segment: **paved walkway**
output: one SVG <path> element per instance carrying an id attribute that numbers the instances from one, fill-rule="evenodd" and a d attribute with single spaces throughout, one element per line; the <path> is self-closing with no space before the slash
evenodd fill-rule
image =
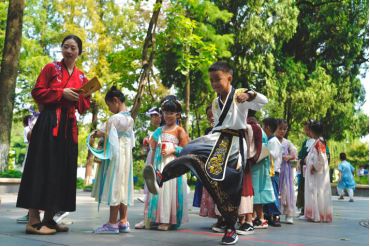
<path id="1" fill-rule="evenodd" d="M 116 235 L 95 235 L 91 233 L 93 229 L 105 222 L 108 218 L 109 210 L 107 206 L 101 205 L 99 213 L 97 209 L 97 205 L 87 192 L 77 192 L 77 211 L 70 214 L 63 222 L 71 224 L 69 233 L 61 233 L 50 236 L 25 235 L 25 225 L 15 223 L 17 218 L 24 215 L 26 211 L 15 207 L 16 194 L 4 194 L 0 196 L 2 201 L 0 207 L 0 245 L 94 245 L 114 246 L 127 245 L 131 246 L 142 245 L 150 246 L 154 245 L 158 246 L 181 245 L 191 246 L 196 245 L 218 245 L 223 234 L 210 232 L 209 227 L 215 220 L 198 216 L 198 209 L 190 207 L 189 222 L 176 231 L 163 232 L 154 230 L 133 230 L 129 233 Z M 344 246 L 352 245 L 369 246 L 369 231 L 368 227 L 369 211 L 369 202 L 367 197 L 356 197 L 354 203 L 350 203 L 346 200 L 338 201 L 337 197 L 333 197 L 334 213 L 334 221 L 330 224 L 311 223 L 295 219 L 294 225 L 283 224 L 281 228 L 272 228 L 256 230 L 253 235 L 241 236 L 237 245 L 282 245 L 286 246 L 315 245 L 322 245 L 327 246 L 331 245 Z M 141 220 L 143 212 L 143 204 L 135 199 L 135 206 L 129 208 L 129 220 L 132 226 Z"/>

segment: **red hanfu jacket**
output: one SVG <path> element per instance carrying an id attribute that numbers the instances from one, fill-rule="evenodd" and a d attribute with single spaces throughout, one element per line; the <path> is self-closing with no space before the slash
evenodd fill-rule
<path id="1" fill-rule="evenodd" d="M 88 81 L 84 74 L 75 66 L 71 75 L 70 76 L 63 60 L 60 62 L 55 62 L 47 64 L 42 70 L 32 91 L 32 95 L 36 102 L 41 105 L 39 110 L 42 111 L 43 106 L 51 105 L 55 107 L 57 121 L 56 125 L 53 129 L 53 136 L 58 136 L 58 130 L 60 122 L 62 108 L 67 109 L 67 116 L 69 119 L 73 119 L 72 132 L 73 142 L 78 143 L 78 135 L 76 118 L 75 113 L 76 107 L 80 115 L 90 108 L 90 96 L 85 98 L 80 94 L 78 102 L 69 101 L 63 98 L 63 88 L 79 88 Z"/>

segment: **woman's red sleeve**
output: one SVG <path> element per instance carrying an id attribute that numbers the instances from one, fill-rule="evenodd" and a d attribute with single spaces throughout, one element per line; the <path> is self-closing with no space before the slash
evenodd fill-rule
<path id="1" fill-rule="evenodd" d="M 60 102 L 63 96 L 63 89 L 61 88 L 52 88 L 49 84 L 57 75 L 56 71 L 54 67 L 56 65 L 52 64 L 47 64 L 42 70 L 40 74 L 37 79 L 36 83 L 31 93 L 33 98 L 34 98 L 37 103 L 42 104 L 56 103 Z"/>

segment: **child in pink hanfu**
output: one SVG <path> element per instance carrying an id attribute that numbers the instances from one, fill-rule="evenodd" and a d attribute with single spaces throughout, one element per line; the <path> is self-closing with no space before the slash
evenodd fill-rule
<path id="1" fill-rule="evenodd" d="M 287 122 L 283 119 L 278 119 L 277 125 L 277 129 L 275 134 L 281 144 L 282 152 L 282 162 L 280 168 L 279 186 L 280 192 L 280 210 L 281 214 L 286 216 L 285 223 L 289 224 L 293 224 L 293 219 L 295 212 L 295 204 L 296 198 L 294 190 L 293 179 L 293 170 L 290 164 L 290 160 L 295 160 L 297 157 L 297 150 L 293 144 L 288 140 L 284 138 L 287 132 L 288 127 Z"/>
<path id="2" fill-rule="evenodd" d="M 326 143 L 322 137 L 323 128 L 321 122 L 313 122 L 309 127 L 310 129 L 311 137 L 315 139 L 314 143 L 310 148 L 306 160 L 305 181 L 305 206 L 304 213 L 305 217 L 308 221 L 319 222 L 325 222 L 329 223 L 332 222 L 333 216 L 333 211 L 331 199 L 331 190 L 328 161 L 326 153 Z"/>
<path id="3" fill-rule="evenodd" d="M 149 194 L 149 200 L 147 217 L 145 225 L 153 225 L 158 224 L 158 230 L 166 231 L 172 228 L 176 229 L 183 223 L 187 222 L 188 218 L 187 199 L 187 182 L 186 175 L 183 175 L 176 178 L 163 185 L 158 194 Z M 175 96 L 167 96 L 161 106 L 162 115 L 164 116 L 165 125 L 156 129 L 149 142 L 153 152 L 151 161 L 151 165 L 157 170 L 162 171 L 167 164 L 174 159 L 180 153 L 182 149 L 189 141 L 188 135 L 182 127 L 176 123 L 181 112 L 181 105 L 177 100 Z"/>

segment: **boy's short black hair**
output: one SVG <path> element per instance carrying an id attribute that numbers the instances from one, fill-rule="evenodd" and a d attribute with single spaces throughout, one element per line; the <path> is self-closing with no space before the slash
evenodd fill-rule
<path id="1" fill-rule="evenodd" d="M 342 153 L 344 152 L 340 153 L 340 160 L 343 160 L 341 161 L 346 160 L 346 153 Z"/>
<path id="2" fill-rule="evenodd" d="M 117 97 L 123 104 L 125 101 L 125 97 L 123 93 L 118 89 L 117 88 L 116 86 L 112 86 L 107 93 L 105 97 L 105 101 L 108 102 L 109 100 L 109 102 L 113 100 L 113 97 Z"/>
<path id="3" fill-rule="evenodd" d="M 276 123 L 277 127 L 284 124 L 285 125 L 287 125 L 287 121 L 284 119 L 276 119 Z"/>
<path id="4" fill-rule="evenodd" d="M 209 67 L 208 72 L 221 71 L 225 72 L 226 73 L 230 73 L 228 74 L 233 75 L 233 70 L 229 64 L 227 62 L 223 61 L 218 61 L 214 63 Z"/>
<path id="5" fill-rule="evenodd" d="M 270 131 L 274 133 L 276 131 L 277 127 L 277 122 L 275 118 L 268 117 L 268 118 L 263 119 L 263 121 L 262 121 L 264 126 L 269 127 L 269 129 L 272 130 Z"/>

